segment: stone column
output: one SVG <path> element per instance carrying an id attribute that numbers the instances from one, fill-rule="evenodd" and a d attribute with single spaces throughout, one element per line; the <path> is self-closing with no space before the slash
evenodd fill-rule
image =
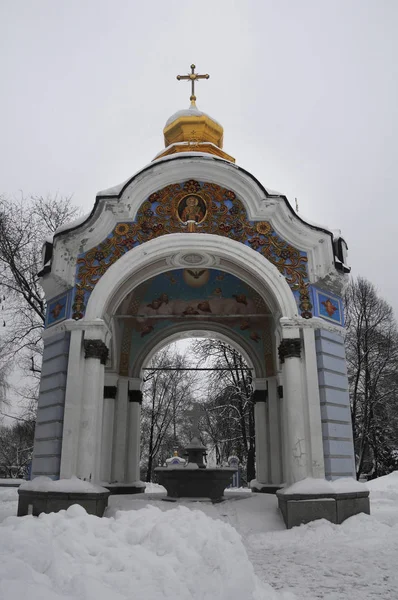
<path id="1" fill-rule="evenodd" d="M 269 377 L 267 380 L 268 402 L 269 445 L 270 447 L 270 477 L 271 483 L 276 484 L 282 483 L 282 455 L 281 433 L 280 426 L 281 428 L 280 416 L 281 400 L 278 393 L 278 384 L 277 377 Z"/>
<path id="2" fill-rule="evenodd" d="M 76 474 L 78 453 L 80 420 L 81 410 L 84 359 L 83 352 L 83 330 L 76 329 L 71 331 L 68 367 L 65 397 L 65 403 L 63 425 L 63 429 L 62 448 L 60 470 L 60 478 L 70 478 Z"/>
<path id="3" fill-rule="evenodd" d="M 311 455 L 312 477 L 317 478 L 325 478 L 325 472 L 322 428 L 320 398 L 318 376 L 318 370 L 314 330 L 311 328 L 303 328 L 303 335 L 305 358 L 305 369 L 307 389 L 309 428 L 309 446 Z"/>
<path id="4" fill-rule="evenodd" d="M 83 388 L 81 412 L 79 438 L 79 445 L 77 467 L 77 475 L 82 479 L 90 481 L 98 478 L 99 472 L 98 440 L 101 429 L 103 402 L 104 372 L 104 368 L 108 355 L 108 349 L 105 343 L 100 339 L 84 339 L 85 362 L 84 367 Z"/>
<path id="5" fill-rule="evenodd" d="M 129 391 L 128 396 L 129 400 L 128 413 L 127 455 L 127 460 L 126 479 L 128 483 L 132 483 L 140 481 L 140 426 L 142 397 L 142 393 L 140 389 L 141 383 L 141 379 L 130 379 L 129 384 Z"/>
<path id="6" fill-rule="evenodd" d="M 113 441 L 114 420 L 115 410 L 115 402 L 117 391 L 117 375 L 110 375 L 106 374 L 105 378 L 103 411 L 101 449 L 101 459 L 100 480 L 109 483 L 111 480 L 112 459 Z"/>
<path id="7" fill-rule="evenodd" d="M 114 432 L 112 466 L 112 472 L 111 476 L 112 482 L 125 483 L 126 461 L 126 440 L 127 430 L 128 408 L 128 383 L 129 381 L 127 377 L 119 377 L 116 401 L 115 412 Z"/>
<path id="8" fill-rule="evenodd" d="M 255 417 L 256 454 L 256 479 L 259 484 L 269 484 L 269 451 L 267 431 L 267 391 L 266 386 L 267 384 L 265 379 L 256 379 L 254 381 L 255 389 L 253 397 L 255 405 L 254 409 Z"/>
<path id="9" fill-rule="evenodd" d="M 306 423 L 308 413 L 303 386 L 301 352 L 302 346 L 298 328 L 292 328 L 283 332 L 284 335 L 279 347 L 279 356 L 282 367 L 283 381 L 283 388 L 285 451 L 285 480 L 288 485 L 301 480 L 311 475 L 311 462 L 309 454 L 308 439 Z"/>

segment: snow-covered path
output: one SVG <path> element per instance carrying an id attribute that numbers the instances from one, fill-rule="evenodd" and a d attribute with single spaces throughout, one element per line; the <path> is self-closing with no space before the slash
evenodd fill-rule
<path id="1" fill-rule="evenodd" d="M 259 578 L 269 583 L 276 589 L 292 589 L 300 599 L 313 600 L 322 598 L 326 600 L 396 600 L 398 596 L 398 526 L 391 527 L 378 522 L 371 517 L 361 515 L 351 519 L 339 526 L 323 521 L 316 521 L 304 527 L 295 528 L 289 532 L 275 532 L 251 536 L 245 543 L 249 557 Z"/>
<path id="2" fill-rule="evenodd" d="M 371 516 L 359 515 L 348 520 L 340 526 L 321 520 L 287 531 L 277 510 L 276 496 L 263 494 L 235 494 L 225 503 L 213 505 L 206 503 L 199 505 L 200 510 L 212 518 L 218 518 L 232 525 L 241 535 L 249 557 L 256 573 L 262 581 L 270 583 L 274 588 L 293 591 L 299 600 L 398 600 L 398 472 L 369 484 L 371 491 Z M 129 497 L 114 497 L 109 513 L 114 514 L 117 509 L 137 510 L 143 500 Z M 155 500 L 157 495 L 151 495 L 152 501 L 163 510 L 168 510 L 176 505 Z M 184 503 L 192 508 L 194 503 Z"/>
<path id="3" fill-rule="evenodd" d="M 226 502 L 220 504 L 184 502 L 185 507 L 200 511 L 212 519 L 217 519 L 235 528 L 241 536 L 249 558 L 259 579 L 280 592 L 277 599 L 290 597 L 289 591 L 299 600 L 398 600 L 398 471 L 388 476 L 370 483 L 372 516 L 360 515 L 351 518 L 339 526 L 323 521 L 318 521 L 286 531 L 277 510 L 275 497 L 263 494 L 232 494 Z M 186 519 L 186 525 L 194 534 L 195 526 L 186 510 L 180 514 L 175 503 L 163 502 L 158 494 L 134 496 L 117 496 L 112 498 L 107 513 L 113 531 L 121 514 L 126 513 L 126 523 L 141 523 L 149 514 L 145 507 L 149 503 L 160 510 L 155 514 L 159 527 Z M 16 514 L 16 489 L 0 489 L 0 520 L 11 514 Z M 216 568 L 227 569 L 230 578 L 242 567 L 243 575 L 250 583 L 250 566 L 243 554 L 241 565 L 235 551 L 230 557 L 236 564 L 231 572 L 222 561 Z M 196 516 L 199 539 L 208 521 Z M 217 539 L 226 535 L 220 523 L 214 530 Z M 212 585 L 212 600 L 226 597 L 223 590 L 216 596 Z M 181 543 L 170 534 L 170 545 Z M 150 598 L 156 600 L 170 597 L 156 594 Z M 269 591 L 258 598 L 270 598 Z M 124 546 L 119 549 L 119 555 L 127 551 Z M 152 544 L 151 551 L 157 553 L 156 544 Z M 140 516 L 137 522 L 131 511 Z M 2 532 L 0 526 L 0 556 Z M 200 546 L 192 549 L 200 553 Z M 206 530 L 212 534 L 212 526 Z M 186 595 L 187 599 L 197 596 Z M 213 559 L 218 560 L 216 552 Z M 156 533 L 151 533 L 148 540 Z M 243 546 L 240 552 L 244 554 Z"/>
<path id="4" fill-rule="evenodd" d="M 371 491 L 371 515 L 358 515 L 347 520 L 341 525 L 335 525 L 323 520 L 314 522 L 288 531 L 272 531 L 245 536 L 244 541 L 250 559 L 259 578 L 269 583 L 276 589 L 288 589 L 294 592 L 299 600 L 396 600 L 398 596 L 398 471 L 391 475 L 368 484 Z"/>

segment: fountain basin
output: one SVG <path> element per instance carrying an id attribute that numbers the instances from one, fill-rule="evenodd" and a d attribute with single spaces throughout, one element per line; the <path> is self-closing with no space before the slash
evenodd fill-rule
<path id="1" fill-rule="evenodd" d="M 187 497 L 190 498 L 208 498 L 214 501 L 222 500 L 225 488 L 231 483 L 233 475 L 237 470 L 231 467 L 225 468 L 197 468 L 189 468 L 189 464 L 187 467 L 157 467 L 155 471 L 158 483 L 162 485 L 166 488 L 168 497 L 173 498 Z"/>

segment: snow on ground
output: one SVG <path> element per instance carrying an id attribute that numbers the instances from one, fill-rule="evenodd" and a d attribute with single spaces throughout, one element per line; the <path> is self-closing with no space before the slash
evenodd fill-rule
<path id="1" fill-rule="evenodd" d="M 203 512 L 208 517 L 221 520 L 235 528 L 244 538 L 251 534 L 276 530 L 285 530 L 285 526 L 277 508 L 276 497 L 273 495 L 236 492 L 226 492 L 227 501 L 213 504 L 210 500 L 198 501 L 187 499 L 179 500 L 178 502 L 161 500 L 166 497 L 166 492 L 162 495 L 159 491 L 154 493 L 130 495 L 119 495 L 110 497 L 106 516 L 113 517 L 120 511 L 141 510 L 149 501 L 163 512 L 173 510 L 179 505 Z"/>
<path id="2" fill-rule="evenodd" d="M 77 598 L 81 600 L 121 600 L 125 599 L 154 600 L 272 600 L 295 598 L 291 595 L 277 593 L 268 585 L 260 581 L 255 574 L 239 535 L 231 525 L 210 519 L 201 511 L 179 506 L 165 513 L 150 504 L 138 511 L 119 511 L 114 518 L 102 519 L 87 514 L 82 507 L 75 505 L 66 511 L 33 517 L 10 517 L 2 523 L 0 542 L 0 597 L 4 600 L 19 600 L 28 596 L 33 600 L 56 600 Z"/>
<path id="3" fill-rule="evenodd" d="M 231 490 L 223 503 L 185 501 L 176 503 L 163 501 L 164 491 L 153 483 L 144 495 L 111 497 L 106 519 L 85 515 L 81 508 L 53 515 L 6 519 L 0 527 L 0 600 L 24 600 L 28 594 L 34 600 L 102 600 L 102 596 L 108 600 L 168 600 L 204 600 L 273 599 L 268 583 L 276 590 L 278 600 L 295 597 L 299 600 L 398 600 L 398 472 L 367 483 L 371 493 L 371 516 L 357 515 L 338 526 L 321 520 L 286 531 L 278 511 L 275 496 Z M 16 514 L 17 489 L 0 488 L 0 521 L 7 516 Z M 248 558 L 257 576 L 267 586 L 260 590 Z"/>
<path id="4" fill-rule="evenodd" d="M 0 487 L 0 524 L 7 516 L 13 516 L 17 514 L 17 509 L 18 497 L 17 488 L 13 487 Z"/>
<path id="5" fill-rule="evenodd" d="M 261 579 L 266 580 L 277 590 L 281 584 L 295 592 L 300 600 L 313 600 L 321 598 L 327 600 L 396 600 L 398 596 L 398 471 L 366 484 L 370 491 L 371 507 L 371 515 L 360 514 L 348 519 L 341 525 L 334 525 L 322 519 L 284 532 L 273 531 L 245 536 L 244 543 L 257 574 Z"/>
<path id="6" fill-rule="evenodd" d="M 314 600 L 320 598 L 327 600 L 396 600 L 398 596 L 398 580 L 396 572 L 398 561 L 398 509 L 395 510 L 395 525 L 387 525 L 378 521 L 375 517 L 362 514 L 349 519 L 341 525 L 335 525 L 323 520 L 315 521 L 307 525 L 294 528 L 287 532 L 273 532 L 251 536 L 244 542 L 257 575 L 262 579 L 266 579 L 276 590 L 282 585 L 296 592 L 299 599 Z"/>
<path id="7" fill-rule="evenodd" d="M 165 494 L 166 492 L 166 488 L 165 488 L 159 484 L 154 483 L 150 482 L 151 483 L 146 483 L 145 493 L 147 494 L 154 493 L 161 493 Z"/>

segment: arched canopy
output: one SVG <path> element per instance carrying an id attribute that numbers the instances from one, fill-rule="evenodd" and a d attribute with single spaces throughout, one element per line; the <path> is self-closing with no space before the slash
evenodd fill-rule
<path id="1" fill-rule="evenodd" d="M 233 240 L 208 234 L 186 233 L 182 234 L 172 234 L 151 240 L 143 246 L 132 249 L 111 266 L 98 282 L 87 304 L 86 318 L 90 320 L 98 318 L 110 318 L 128 293 L 151 276 L 173 268 L 198 266 L 216 267 L 239 277 L 260 294 L 276 318 L 297 316 L 297 305 L 290 287 L 277 268 L 264 257 L 250 248 Z"/>

